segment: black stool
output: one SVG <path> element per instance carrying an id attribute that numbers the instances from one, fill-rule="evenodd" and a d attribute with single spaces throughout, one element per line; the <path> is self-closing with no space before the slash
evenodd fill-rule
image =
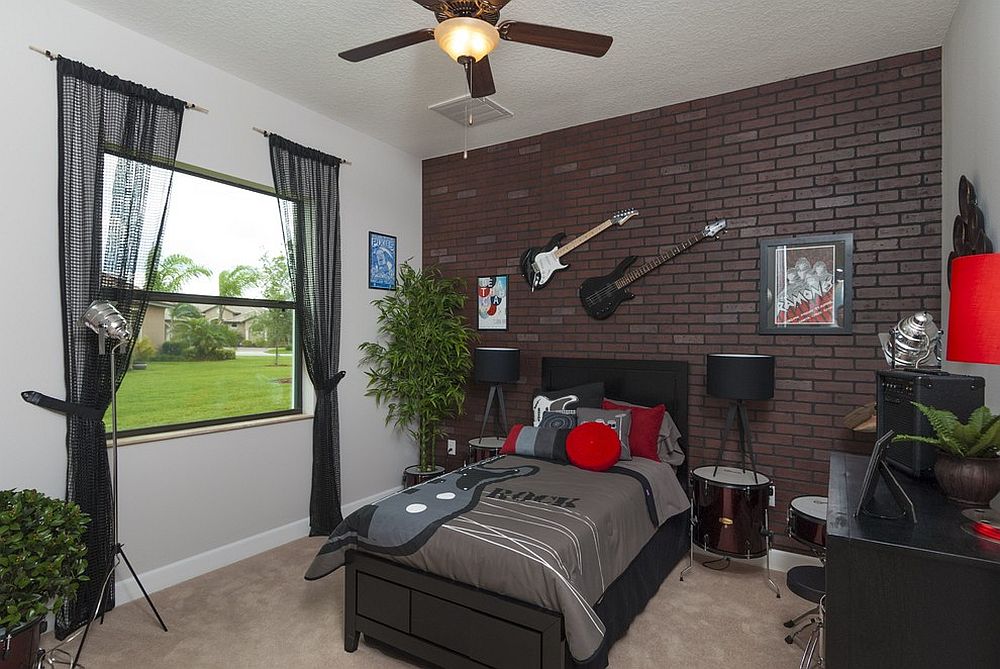
<path id="1" fill-rule="evenodd" d="M 817 661 L 816 666 L 823 666 L 823 654 L 821 648 L 818 653 L 823 626 L 823 611 L 825 594 L 825 566 L 795 566 L 787 572 L 786 583 L 789 590 L 800 597 L 817 605 L 794 619 L 788 621 L 783 625 L 788 628 L 794 628 L 806 617 L 818 614 L 818 618 L 811 618 L 807 624 L 785 637 L 786 643 L 792 644 L 799 635 L 807 629 L 811 630 L 799 669 L 807 669 L 814 666 L 814 657 Z"/>

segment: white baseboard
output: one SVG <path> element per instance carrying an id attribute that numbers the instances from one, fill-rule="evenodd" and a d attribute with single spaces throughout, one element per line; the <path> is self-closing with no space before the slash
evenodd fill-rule
<path id="1" fill-rule="evenodd" d="M 138 576 L 148 593 L 152 593 L 177 584 L 309 535 L 309 519 L 305 518 L 300 520 L 236 541 L 143 573 Z M 135 580 L 129 577 L 116 582 L 116 602 L 122 604 L 140 598 L 142 594 Z M 341 506 L 345 516 L 367 504 L 373 503 L 402 488 L 399 486 Z"/>

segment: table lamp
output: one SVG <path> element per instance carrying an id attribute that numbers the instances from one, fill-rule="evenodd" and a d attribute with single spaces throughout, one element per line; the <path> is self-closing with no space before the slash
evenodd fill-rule
<path id="1" fill-rule="evenodd" d="M 493 413 L 493 403 L 496 398 L 498 406 L 498 414 L 496 418 L 497 436 L 506 436 L 508 429 L 507 419 L 502 384 L 507 383 L 516 383 L 520 376 L 520 349 L 509 348 L 481 347 L 474 350 L 474 374 L 477 382 L 490 384 L 490 389 L 481 427 L 480 438 L 484 436 L 486 424 Z"/>
<path id="2" fill-rule="evenodd" d="M 707 393 L 713 397 L 731 400 L 726 421 L 726 425 L 716 461 L 721 462 L 729 434 L 734 424 L 738 421 L 739 445 L 742 468 L 747 471 L 748 458 L 752 469 L 756 474 L 756 462 L 752 447 L 749 419 L 745 405 L 746 401 L 771 399 L 774 394 L 774 379 L 775 357 L 767 355 L 745 354 L 709 354 L 706 361 L 707 371 Z"/>

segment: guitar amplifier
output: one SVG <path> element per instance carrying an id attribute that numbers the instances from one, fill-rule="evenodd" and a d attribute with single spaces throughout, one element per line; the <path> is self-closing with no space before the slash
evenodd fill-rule
<path id="1" fill-rule="evenodd" d="M 981 377 L 960 375 L 937 371 L 884 370 L 877 372 L 877 433 L 879 438 L 891 429 L 898 434 L 933 436 L 933 431 L 927 420 L 911 402 L 916 402 L 936 408 L 950 411 L 963 421 L 967 421 L 972 411 L 984 404 L 985 380 Z M 908 441 L 891 444 L 886 456 L 890 464 L 912 476 L 931 479 L 938 451 L 934 445 Z"/>

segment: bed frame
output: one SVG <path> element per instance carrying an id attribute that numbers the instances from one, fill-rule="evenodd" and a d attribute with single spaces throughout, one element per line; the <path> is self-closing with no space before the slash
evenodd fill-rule
<path id="1" fill-rule="evenodd" d="M 561 614 L 357 551 L 347 552 L 344 618 L 344 647 L 349 653 L 357 649 L 361 634 L 428 662 L 451 669 L 597 669 L 606 666 L 608 649 L 625 631 L 689 548 L 690 512 L 673 516 L 649 541 L 625 572 L 610 586 L 595 609 L 607 628 L 603 649 L 586 663 L 578 664 L 568 655 Z M 645 405 L 665 404 L 683 435 L 680 446 L 687 452 L 688 368 L 685 362 L 650 360 L 617 360 L 542 358 L 542 389 L 550 390 L 603 380 L 607 397 Z M 688 489 L 687 461 L 676 472 L 681 484 Z"/>

